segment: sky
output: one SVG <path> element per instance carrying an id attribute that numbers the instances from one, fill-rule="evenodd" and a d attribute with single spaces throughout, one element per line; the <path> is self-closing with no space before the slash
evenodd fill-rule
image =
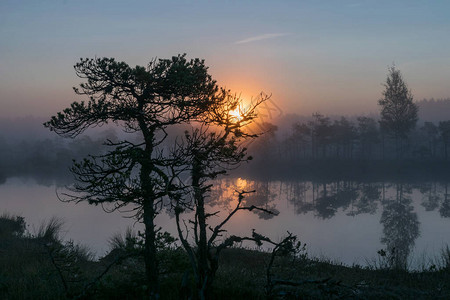
<path id="1" fill-rule="evenodd" d="M 82 57 L 112 57 L 132 65 L 145 65 L 154 58 L 167 58 L 180 53 L 204 59 L 211 75 L 217 80 L 218 84 L 240 94 L 245 99 L 257 96 L 261 91 L 272 95 L 271 100 L 285 113 L 308 115 L 314 113 L 351 115 L 378 112 L 377 101 L 381 96 L 389 65 L 394 63 L 401 71 L 416 100 L 450 97 L 450 1 L 392 1 L 377 0 L 289 1 L 102 1 L 98 0 L 32 1 L 0 0 L 0 117 L 49 117 L 68 106 L 71 102 L 84 100 L 74 94 L 72 88 L 81 82 L 73 70 L 73 65 Z"/>

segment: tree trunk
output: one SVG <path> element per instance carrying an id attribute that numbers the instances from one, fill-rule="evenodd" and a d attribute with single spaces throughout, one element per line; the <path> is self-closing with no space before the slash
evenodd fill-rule
<path id="1" fill-rule="evenodd" d="M 155 300 L 159 299 L 159 282 L 158 278 L 159 274 L 158 267 L 156 243 L 156 238 L 154 222 L 154 212 L 153 201 L 150 199 L 145 199 L 143 207 L 143 218 L 145 229 L 145 241 L 144 258 L 147 281 L 149 293 L 149 299 Z"/>
<path id="2" fill-rule="evenodd" d="M 159 290 L 159 272 L 157 256 L 156 241 L 156 236 L 154 220 L 156 214 L 154 205 L 155 197 L 151 178 L 152 168 L 152 163 L 151 158 L 153 150 L 153 133 L 147 127 L 141 118 L 139 122 L 143 135 L 146 144 L 145 149 L 140 158 L 141 169 L 140 172 L 140 181 L 143 198 L 143 202 L 142 206 L 143 210 L 143 219 L 145 230 L 145 239 L 144 258 L 148 290 L 148 295 L 149 299 L 156 300 L 160 299 Z"/>
<path id="3" fill-rule="evenodd" d="M 196 203 L 196 214 L 199 231 L 199 238 L 197 248 L 197 255 L 198 259 L 197 264 L 198 271 L 197 288 L 199 299 L 208 299 L 209 296 L 210 284 L 212 280 L 209 275 L 213 276 L 209 273 L 208 254 L 207 227 L 206 219 L 204 196 L 200 186 L 201 166 L 201 155 L 197 155 L 199 156 L 194 158 L 192 174 L 192 183 L 194 190 L 194 195 Z"/>

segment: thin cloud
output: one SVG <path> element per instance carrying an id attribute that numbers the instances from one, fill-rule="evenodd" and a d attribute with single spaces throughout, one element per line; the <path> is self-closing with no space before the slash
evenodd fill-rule
<path id="1" fill-rule="evenodd" d="M 265 34 L 252 37 L 242 40 L 235 42 L 235 44 L 241 44 L 253 42 L 262 40 L 271 39 L 284 36 L 290 35 L 290 33 L 268 33 L 270 34 Z"/>

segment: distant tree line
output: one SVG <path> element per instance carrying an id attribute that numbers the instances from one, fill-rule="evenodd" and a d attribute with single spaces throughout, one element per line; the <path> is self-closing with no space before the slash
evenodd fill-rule
<path id="1" fill-rule="evenodd" d="M 92 137 L 85 135 L 76 140 L 63 140 L 59 138 L 15 141 L 11 141 L 4 138 L 0 137 L 0 184 L 4 183 L 8 177 L 27 177 L 35 179 L 40 184 L 48 185 L 56 183 L 62 185 L 72 181 L 73 177 L 68 171 L 73 159 L 80 159 L 90 154 L 101 154 L 104 150 L 104 140 L 108 139 L 113 140 L 117 139 L 115 131 L 111 129 L 101 133 L 96 137 Z"/>
<path id="2" fill-rule="evenodd" d="M 342 117 L 333 120 L 329 117 L 319 113 L 314 113 L 309 120 L 302 122 L 295 122 L 292 126 L 290 132 L 284 137 L 280 137 L 275 134 L 277 127 L 272 127 L 273 132 L 265 136 L 252 147 L 254 152 L 264 152 L 264 161 L 269 158 L 279 160 L 304 161 L 330 159 L 337 160 L 384 160 L 397 159 L 395 139 L 391 137 L 382 129 L 378 120 L 369 116 L 361 116 L 354 118 Z M 401 153 L 402 159 L 425 160 L 449 160 L 450 130 L 450 120 L 436 123 L 430 122 L 424 122 L 410 133 Z"/>
<path id="3" fill-rule="evenodd" d="M 316 112 L 308 120 L 294 122 L 285 135 L 277 134 L 277 126 L 268 124 L 266 133 L 248 147 L 255 158 L 255 164 L 247 165 L 251 168 L 258 166 L 263 167 L 269 162 L 305 163 L 317 161 L 332 161 L 352 162 L 390 160 L 396 160 L 396 150 L 395 141 L 383 132 L 377 119 L 372 116 L 365 116 L 332 118 Z M 61 184 L 65 184 L 72 180 L 72 175 L 67 171 L 73 159 L 77 160 L 88 155 L 101 153 L 106 148 L 102 145 L 106 139 L 117 140 L 116 133 L 112 129 L 93 137 L 86 135 L 76 140 L 63 140 L 59 138 L 13 142 L 0 137 L 0 185 L 9 177 L 31 177 L 37 179 L 42 184 L 52 184 L 56 180 Z M 450 133 L 450 120 L 437 122 L 422 122 L 410 134 L 402 154 L 402 159 L 424 162 L 436 162 L 449 161 Z"/>
<path id="4" fill-rule="evenodd" d="M 424 122 L 421 126 L 417 127 L 419 107 L 413 100 L 413 96 L 402 76 L 401 72 L 394 66 L 388 68 L 388 73 L 382 94 L 382 98 L 377 101 L 380 107 L 380 115 L 378 120 L 365 116 L 360 116 L 353 120 L 342 116 L 334 120 L 319 113 L 313 114 L 311 119 L 305 122 L 297 122 L 293 124 L 289 135 L 284 139 L 274 144 L 278 146 L 279 159 L 291 161 L 314 160 L 406 160 L 449 160 L 450 129 L 450 120 L 440 122 L 436 124 L 432 122 Z M 271 126 L 265 126 L 268 133 L 264 146 L 268 145 L 268 139 L 273 138 L 277 127 Z M 267 152 L 263 155 L 267 160 Z"/>

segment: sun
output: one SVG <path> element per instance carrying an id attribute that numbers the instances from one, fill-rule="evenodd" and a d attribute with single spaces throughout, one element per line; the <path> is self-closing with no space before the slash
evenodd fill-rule
<path id="1" fill-rule="evenodd" d="M 236 109 L 229 112 L 230 116 L 238 121 L 240 121 L 242 118 L 242 116 L 239 110 L 239 108 L 236 108 Z"/>
<path id="2" fill-rule="evenodd" d="M 237 107 L 237 108 L 229 112 L 229 116 L 230 116 L 233 122 L 240 122 L 244 118 L 243 113 L 239 107 Z"/>

